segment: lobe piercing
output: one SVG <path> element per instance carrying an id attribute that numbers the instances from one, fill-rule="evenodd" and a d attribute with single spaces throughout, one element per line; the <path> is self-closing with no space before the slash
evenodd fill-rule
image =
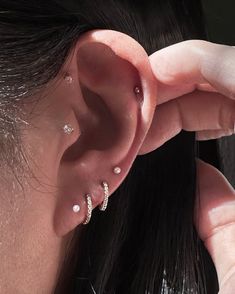
<path id="1" fill-rule="evenodd" d="M 113 170 L 114 174 L 119 175 L 121 172 L 122 171 L 120 167 L 115 167 Z"/>
<path id="2" fill-rule="evenodd" d="M 81 209 L 79 205 L 74 205 L 73 208 L 74 213 L 76 213 L 80 212 Z"/>
<path id="3" fill-rule="evenodd" d="M 107 209 L 109 196 L 109 186 L 107 182 L 103 182 L 102 184 L 104 191 L 104 198 L 103 202 L 99 207 L 99 208 L 101 211 L 105 211 Z"/>
<path id="4" fill-rule="evenodd" d="M 74 128 L 69 124 L 66 124 L 63 128 L 64 133 L 68 135 L 70 135 L 74 132 Z"/>
<path id="5" fill-rule="evenodd" d="M 85 221 L 84 220 L 83 224 L 86 225 L 90 222 L 92 215 L 92 210 L 93 208 L 91 195 L 89 194 L 86 195 L 87 209 L 87 213 Z"/>
<path id="6" fill-rule="evenodd" d="M 68 84 L 72 84 L 73 80 L 72 76 L 71 76 L 68 74 L 66 74 L 64 78 L 64 79 Z"/>

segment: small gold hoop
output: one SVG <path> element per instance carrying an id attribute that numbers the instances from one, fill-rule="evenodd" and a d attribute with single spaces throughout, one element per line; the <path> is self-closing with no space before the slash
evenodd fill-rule
<path id="1" fill-rule="evenodd" d="M 105 211 L 107 209 L 109 197 L 109 186 L 107 182 L 103 182 L 102 184 L 104 191 L 104 198 L 103 202 L 99 207 L 99 208 L 101 211 Z"/>
<path id="2" fill-rule="evenodd" d="M 86 197 L 87 209 L 87 213 L 85 221 L 84 220 L 83 224 L 86 225 L 90 222 L 92 216 L 92 212 L 93 208 L 91 195 L 89 194 L 87 194 Z"/>

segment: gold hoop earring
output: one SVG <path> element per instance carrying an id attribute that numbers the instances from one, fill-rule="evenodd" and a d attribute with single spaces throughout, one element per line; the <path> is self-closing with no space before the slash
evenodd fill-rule
<path id="1" fill-rule="evenodd" d="M 91 195 L 89 194 L 87 194 L 86 197 L 87 209 L 87 213 L 85 221 L 84 220 L 83 224 L 86 225 L 90 222 L 92 216 L 92 212 L 93 208 Z"/>
<path id="2" fill-rule="evenodd" d="M 107 209 L 109 197 L 109 186 L 107 182 L 103 182 L 102 184 L 104 191 L 104 198 L 103 202 L 99 207 L 99 208 L 101 211 L 105 211 Z"/>

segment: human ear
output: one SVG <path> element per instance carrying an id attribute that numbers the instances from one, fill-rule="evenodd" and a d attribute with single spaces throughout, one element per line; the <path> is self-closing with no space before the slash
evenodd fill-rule
<path id="1" fill-rule="evenodd" d="M 54 215 L 54 225 L 57 235 L 63 236 L 85 221 L 87 214 L 87 206 L 86 195 L 90 194 L 93 209 L 104 201 L 104 190 L 102 186 L 103 181 L 109 185 L 109 196 L 116 190 L 125 178 L 140 149 L 151 124 L 156 104 L 156 84 L 153 77 L 148 57 L 141 45 L 127 35 L 115 31 L 103 30 L 89 32 L 83 35 L 77 43 L 74 50 L 70 55 L 69 60 L 65 68 L 71 77 L 64 93 L 64 98 L 72 113 L 70 122 L 74 129 L 74 133 L 67 137 L 68 143 L 63 150 L 58 169 L 58 180 L 59 190 L 56 208 Z M 114 167 L 120 167 L 119 173 L 114 172 Z M 77 212 L 72 211 L 74 206 Z"/>

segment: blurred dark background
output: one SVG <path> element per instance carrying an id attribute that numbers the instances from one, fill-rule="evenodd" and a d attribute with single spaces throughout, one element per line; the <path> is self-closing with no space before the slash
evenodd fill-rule
<path id="1" fill-rule="evenodd" d="M 204 7 L 206 18 L 208 30 L 209 37 L 212 41 L 224 44 L 235 45 L 235 0 L 202 0 Z"/>
<path id="2" fill-rule="evenodd" d="M 235 46 L 235 0 L 202 0 L 204 8 L 208 33 L 209 40 L 217 43 L 231 45 Z M 218 140 L 218 149 L 220 158 L 222 165 L 221 167 L 225 175 L 228 179 L 233 185 L 235 188 L 235 135 L 230 137 Z M 213 145 L 212 140 L 207 146 Z"/>

